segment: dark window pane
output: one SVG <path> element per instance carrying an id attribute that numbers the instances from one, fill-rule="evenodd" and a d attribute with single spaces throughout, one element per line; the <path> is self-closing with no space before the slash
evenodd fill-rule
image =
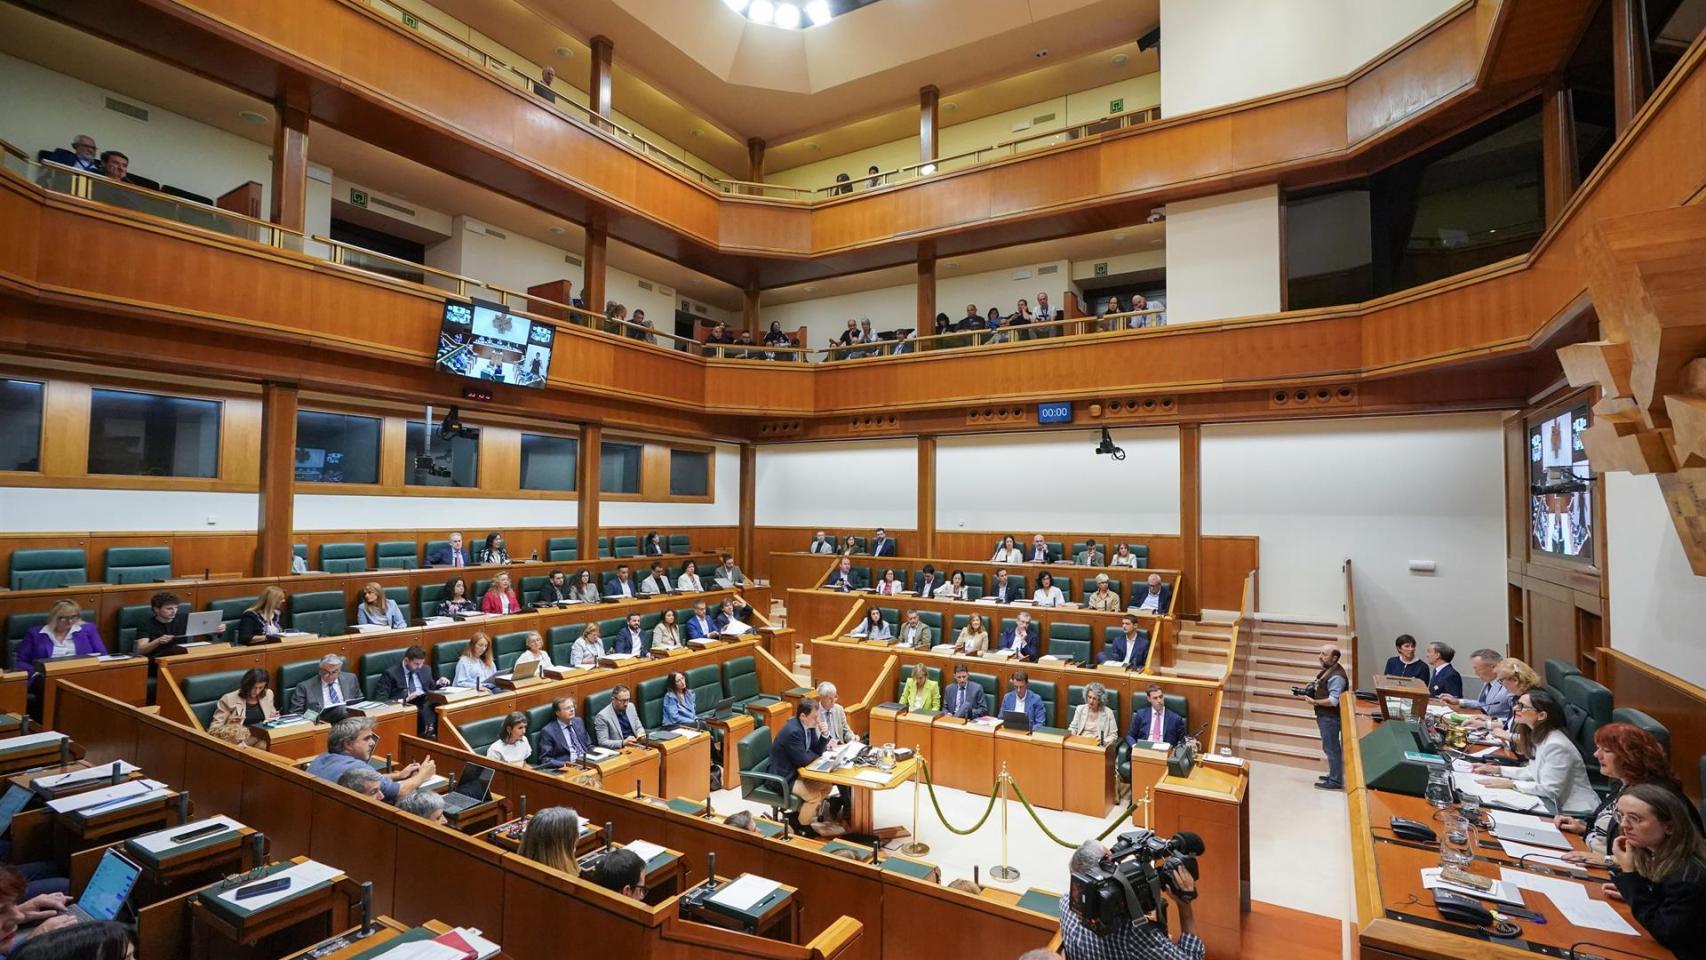
<path id="1" fill-rule="evenodd" d="M 576 490 L 576 474 L 578 467 L 578 439 L 522 433 L 521 437 L 520 488 L 525 490 L 572 491 Z"/>
<path id="2" fill-rule="evenodd" d="M 37 382 L 0 379 L 0 471 L 39 471 L 42 424 L 43 385 Z"/>
<path id="3" fill-rule="evenodd" d="M 94 474 L 170 477 L 214 478 L 218 476 L 221 404 L 217 401 L 193 399 L 102 389 L 92 390 L 88 472 Z"/>
<path id="4" fill-rule="evenodd" d="M 295 477 L 296 481 L 363 484 L 377 483 L 381 420 L 373 417 L 300 411 L 298 415 L 296 449 Z"/>
<path id="5" fill-rule="evenodd" d="M 1288 198 L 1285 210 L 1287 286 L 1287 308 L 1295 310 L 1358 302 L 1372 297 L 1373 281 L 1369 192 L 1364 186 Z"/>
<path id="6" fill-rule="evenodd" d="M 626 493 L 637 494 L 641 492 L 641 445 L 605 441 L 601 447 L 601 467 L 600 490 L 605 493 Z"/>
<path id="7" fill-rule="evenodd" d="M 405 450 L 405 484 L 410 485 L 474 488 L 478 482 L 478 439 L 458 436 L 447 439 L 442 436 L 438 424 L 427 425 L 419 421 L 409 421 L 406 427 Z"/>
<path id="8" fill-rule="evenodd" d="M 670 495 L 700 497 L 709 495 L 709 470 L 710 454 L 703 452 L 672 449 L 670 453 Z"/>

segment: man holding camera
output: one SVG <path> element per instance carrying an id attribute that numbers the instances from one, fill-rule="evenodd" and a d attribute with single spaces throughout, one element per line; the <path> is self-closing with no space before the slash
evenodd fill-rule
<path id="1" fill-rule="evenodd" d="M 1202 960 L 1206 948 L 1196 932 L 1192 902 L 1195 894 L 1195 880 L 1183 865 L 1171 872 L 1172 884 L 1168 894 L 1177 911 L 1180 936 L 1175 944 L 1162 924 L 1144 916 L 1138 916 L 1105 930 L 1093 930 L 1072 909 L 1069 896 L 1062 897 L 1059 911 L 1063 953 L 1072 960 Z M 1100 842 L 1087 839 L 1072 855 L 1070 869 L 1074 875 L 1088 874 L 1100 865 L 1107 852 Z"/>
<path id="2" fill-rule="evenodd" d="M 1318 659 L 1321 669 L 1313 681 L 1305 687 L 1293 687 L 1293 693 L 1312 704 L 1324 754 L 1328 764 L 1328 774 L 1317 779 L 1316 788 L 1326 790 L 1343 790 L 1342 725 L 1339 704 L 1340 697 L 1350 689 L 1347 673 L 1340 664 L 1341 652 L 1334 644 L 1324 644 L 1318 652 Z"/>

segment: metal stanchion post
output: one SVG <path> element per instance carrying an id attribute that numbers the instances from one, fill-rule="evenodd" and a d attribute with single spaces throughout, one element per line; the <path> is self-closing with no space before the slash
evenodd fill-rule
<path id="1" fill-rule="evenodd" d="M 924 759 L 921 752 L 921 746 L 915 745 L 914 755 L 916 762 L 913 780 L 914 792 L 914 812 L 911 841 L 901 847 L 901 852 L 909 856 L 924 856 L 930 852 L 930 847 L 920 839 L 919 828 L 920 792 L 924 789 L 921 780 Z"/>
<path id="2" fill-rule="evenodd" d="M 1011 777 L 1004 763 L 998 781 L 998 787 L 1001 791 L 1002 818 L 1001 823 L 1001 863 L 991 869 L 990 874 L 994 879 L 1004 882 L 1012 882 L 1019 879 L 1020 871 L 1008 864 L 1008 805 Z"/>

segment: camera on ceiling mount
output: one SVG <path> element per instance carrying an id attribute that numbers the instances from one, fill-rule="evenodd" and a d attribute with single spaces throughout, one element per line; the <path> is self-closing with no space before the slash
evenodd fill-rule
<path id="1" fill-rule="evenodd" d="M 454 438 L 469 439 L 477 439 L 479 435 L 479 429 L 467 426 L 463 421 L 458 407 L 452 406 L 441 422 L 439 432 L 441 439 L 450 440 Z"/>
<path id="2" fill-rule="evenodd" d="M 1123 461 L 1126 457 L 1125 451 L 1114 443 L 1107 427 L 1102 427 L 1100 441 L 1095 453 L 1099 455 L 1108 455 L 1117 461 Z"/>

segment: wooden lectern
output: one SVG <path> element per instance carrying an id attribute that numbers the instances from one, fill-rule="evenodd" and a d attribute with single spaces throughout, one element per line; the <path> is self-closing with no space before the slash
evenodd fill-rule
<path id="1" fill-rule="evenodd" d="M 1199 858 L 1198 897 L 1194 904 L 1196 926 L 1210 960 L 1233 960 L 1241 955 L 1243 918 L 1250 906 L 1248 767 L 1199 762 L 1188 777 L 1163 776 L 1155 786 L 1152 827 L 1160 837 L 1175 837 L 1180 830 L 1195 831 L 1202 839 L 1207 851 Z M 1176 916 L 1170 911 L 1170 927 L 1177 933 Z"/>
<path id="2" fill-rule="evenodd" d="M 1429 698 L 1428 686 L 1424 681 L 1411 677 L 1381 675 L 1374 678 L 1376 693 L 1382 714 L 1385 719 L 1411 720 L 1419 722 L 1425 717 Z"/>

